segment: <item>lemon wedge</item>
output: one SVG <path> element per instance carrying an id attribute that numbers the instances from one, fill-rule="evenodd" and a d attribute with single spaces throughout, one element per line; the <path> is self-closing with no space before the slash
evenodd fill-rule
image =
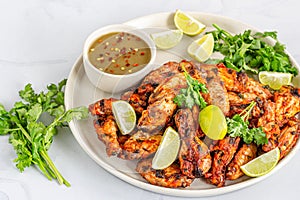
<path id="1" fill-rule="evenodd" d="M 242 166 L 241 165 L 241 170 L 248 176 L 252 177 L 256 177 L 264 175 L 270 172 L 277 164 L 280 158 L 280 151 L 278 147 L 276 147 L 276 148 L 254 159 L 246 164 Z"/>
<path id="2" fill-rule="evenodd" d="M 168 127 L 165 131 L 159 146 L 152 161 L 152 168 L 155 169 L 164 169 L 171 165 L 176 159 L 180 146 L 180 137 L 178 133 L 171 127 Z"/>
<path id="3" fill-rule="evenodd" d="M 156 33 L 153 33 L 150 35 L 157 47 L 161 49 L 169 49 L 176 46 L 181 40 L 183 35 L 183 32 L 180 30 L 169 30 L 165 31 Z"/>
<path id="4" fill-rule="evenodd" d="M 136 123 L 136 114 L 132 106 L 127 102 L 122 100 L 117 100 L 119 101 L 114 101 L 112 104 L 112 111 L 117 124 L 119 128 L 119 129 L 123 135 L 129 134 L 135 127 Z"/>
<path id="5" fill-rule="evenodd" d="M 259 74 L 259 80 L 262 84 L 267 85 L 269 85 L 272 89 L 276 90 L 280 89 L 283 85 L 287 85 L 291 84 L 292 79 L 293 75 L 293 74 L 288 73 L 274 72 L 265 71 L 261 71 Z"/>
<path id="6" fill-rule="evenodd" d="M 211 33 L 203 36 L 197 40 L 191 43 L 188 47 L 188 54 L 193 58 L 200 62 L 203 62 L 210 58 L 211 54 L 212 55 L 214 47 L 214 38 L 212 34 Z"/>
<path id="7" fill-rule="evenodd" d="M 200 111 L 199 116 L 199 124 L 202 130 L 205 134 L 207 136 L 211 139 L 216 140 L 220 140 L 224 138 L 227 132 L 227 125 L 225 116 L 219 107 L 214 105 L 209 105 Z"/>
<path id="8" fill-rule="evenodd" d="M 174 22 L 176 27 L 184 33 L 191 36 L 197 35 L 201 33 L 201 32 L 205 30 L 206 26 L 196 19 L 188 14 L 181 11 L 182 10 L 177 10 L 174 16 Z"/>

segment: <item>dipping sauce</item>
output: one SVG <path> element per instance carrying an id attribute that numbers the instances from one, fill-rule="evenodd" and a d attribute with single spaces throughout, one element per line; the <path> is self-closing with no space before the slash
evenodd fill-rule
<path id="1" fill-rule="evenodd" d="M 110 33 L 102 36 L 95 41 L 91 46 L 89 50 L 88 56 L 91 63 L 98 69 L 107 73 L 118 75 L 130 74 L 141 70 L 144 66 L 148 64 L 151 58 L 151 52 L 149 47 L 145 41 L 139 37 L 135 35 L 129 33 L 123 32 L 118 32 L 116 33 Z"/>

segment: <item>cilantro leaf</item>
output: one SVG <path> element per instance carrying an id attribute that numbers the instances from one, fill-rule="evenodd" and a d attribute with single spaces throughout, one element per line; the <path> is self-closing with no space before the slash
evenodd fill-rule
<path id="1" fill-rule="evenodd" d="M 189 87 L 180 90 L 180 94 L 179 94 L 172 100 L 180 107 L 186 107 L 191 108 L 195 105 L 198 105 L 202 110 L 205 106 L 206 107 L 207 104 L 202 96 L 200 92 L 207 93 L 208 93 L 208 91 L 205 85 L 192 78 L 185 70 L 184 74 L 187 82 L 187 86 Z"/>
<path id="2" fill-rule="evenodd" d="M 0 104 L 0 135 L 5 135 L 9 133 L 10 131 L 11 124 L 10 117 L 9 113 L 7 112 L 2 104 Z"/>
<path id="3" fill-rule="evenodd" d="M 219 60 L 219 63 L 222 62 L 229 68 L 231 68 L 237 71 L 245 70 L 256 74 L 260 71 L 269 71 L 290 73 L 296 76 L 298 72 L 295 66 L 293 66 L 288 56 L 285 52 L 285 46 L 277 40 L 277 32 L 259 32 L 252 34 L 251 30 L 247 30 L 242 33 L 234 35 L 229 34 L 228 32 L 222 29 L 218 25 L 214 24 L 212 25 L 217 29 L 208 33 L 210 33 L 213 35 L 215 43 L 214 44 L 214 52 L 219 52 L 224 55 L 223 59 Z M 276 41 L 275 45 L 270 45 L 264 41 L 266 37 L 270 37 Z"/>
<path id="4" fill-rule="evenodd" d="M 234 115 L 232 118 L 226 118 L 227 126 L 227 132 L 229 136 L 234 137 L 241 137 L 246 144 L 252 143 L 253 142 L 257 144 L 258 145 L 260 145 L 268 143 L 268 141 L 266 135 L 263 131 L 261 127 L 257 128 L 248 128 L 249 124 L 248 119 L 252 109 L 254 107 L 255 103 L 256 102 L 252 102 L 248 107 L 239 114 Z"/>
<path id="5" fill-rule="evenodd" d="M 265 133 L 263 131 L 261 127 L 257 128 L 250 129 L 252 136 L 253 134 L 253 139 L 256 144 L 258 145 L 267 144 L 268 142 L 268 140 Z"/>

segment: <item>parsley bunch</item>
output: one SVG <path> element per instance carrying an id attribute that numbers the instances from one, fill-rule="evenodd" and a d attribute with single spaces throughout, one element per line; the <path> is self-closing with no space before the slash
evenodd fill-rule
<path id="1" fill-rule="evenodd" d="M 26 84 L 24 90 L 18 91 L 22 101 L 16 102 L 10 111 L 6 111 L 3 105 L 0 104 L 0 135 L 10 134 L 9 141 L 13 146 L 18 157 L 13 161 L 16 162 L 16 167 L 22 172 L 27 167 L 35 164 L 49 180 L 57 179 L 60 184 L 71 185 L 64 178 L 57 169 L 47 153 L 53 140 L 53 136 L 57 133 L 57 127 L 67 126 L 67 122 L 69 122 L 73 119 L 82 119 L 88 117 L 88 109 L 85 107 L 79 107 L 66 111 L 64 105 L 64 94 L 63 89 L 66 83 L 66 79 L 58 83 L 58 85 L 52 84 L 48 85 L 46 93 L 42 92 L 37 95 L 30 84 Z M 46 124 L 42 122 L 40 118 L 43 114 L 48 114 L 52 118 L 51 122 Z"/>
<path id="2" fill-rule="evenodd" d="M 222 62 L 229 68 L 235 69 L 237 71 L 245 70 L 250 71 L 256 74 L 260 71 L 269 71 L 289 73 L 295 75 L 299 74 L 297 70 L 291 63 L 289 57 L 285 52 L 285 46 L 278 41 L 276 32 L 258 32 L 254 34 L 251 33 L 251 30 L 247 30 L 240 34 L 232 35 L 215 24 L 212 25 L 217 29 L 211 32 L 213 34 L 215 43 L 214 44 L 214 52 L 219 52 L 225 57 L 221 60 L 211 60 L 207 62 L 215 62 L 217 63 Z M 276 42 L 274 46 L 270 45 L 264 41 L 266 37 L 272 37 Z"/>
<path id="3" fill-rule="evenodd" d="M 240 137 L 242 138 L 244 142 L 248 144 L 252 142 L 256 143 L 257 145 L 264 144 L 268 143 L 266 136 L 261 127 L 257 128 L 249 128 L 248 126 L 249 124 L 248 119 L 253 107 L 257 104 L 253 101 L 253 102 L 239 114 L 234 115 L 232 118 L 226 118 L 227 126 L 227 133 L 232 137 Z"/>
<path id="4" fill-rule="evenodd" d="M 184 73 L 187 83 L 188 87 L 180 90 L 180 94 L 176 96 L 173 100 L 179 107 L 185 106 L 191 109 L 195 104 L 199 106 L 201 110 L 202 109 L 207 106 L 207 104 L 204 99 L 200 93 L 200 91 L 204 93 L 208 93 L 208 91 L 205 85 L 194 79 L 187 73 L 185 69 L 184 68 Z"/>

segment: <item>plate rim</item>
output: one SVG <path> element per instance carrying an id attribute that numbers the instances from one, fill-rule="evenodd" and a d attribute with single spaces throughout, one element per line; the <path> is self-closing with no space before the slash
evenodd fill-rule
<path id="1" fill-rule="evenodd" d="M 186 197 L 200 197 L 215 196 L 239 190 L 248 187 L 264 180 L 274 174 L 289 162 L 293 158 L 300 143 L 298 139 L 297 143 L 285 158 L 283 158 L 273 170 L 269 173 L 263 176 L 255 178 L 251 178 L 242 182 L 231 185 L 226 186 L 219 188 L 218 187 L 209 189 L 194 189 L 190 190 L 187 188 L 180 189 L 176 188 L 167 188 L 159 186 L 153 185 L 147 182 L 143 182 L 127 175 L 109 165 L 98 157 L 92 151 L 88 146 L 82 139 L 76 127 L 77 120 L 72 120 L 69 124 L 70 129 L 72 133 L 76 140 L 84 151 L 101 167 L 116 177 L 139 188 L 158 193 L 171 196 Z M 82 53 L 77 59 L 73 65 L 68 77 L 67 82 L 65 89 L 65 106 L 67 110 L 73 108 L 74 104 L 71 90 L 73 92 L 76 81 L 77 76 L 79 71 L 85 69 L 80 69 L 81 67 L 83 68 L 82 57 Z M 232 22 L 241 24 L 248 27 L 252 30 L 257 31 L 260 30 L 253 26 L 238 20 L 233 19 L 225 16 L 202 12 L 191 11 L 193 12 L 187 12 L 193 15 L 208 15 L 208 16 L 220 18 L 232 21 Z M 144 18 L 149 18 L 153 17 L 157 15 L 170 15 L 174 12 L 160 12 L 138 17 L 123 23 L 131 25 L 135 23 Z M 289 55 L 291 60 L 296 66 L 299 71 L 299 66 L 294 58 L 287 52 Z"/>

